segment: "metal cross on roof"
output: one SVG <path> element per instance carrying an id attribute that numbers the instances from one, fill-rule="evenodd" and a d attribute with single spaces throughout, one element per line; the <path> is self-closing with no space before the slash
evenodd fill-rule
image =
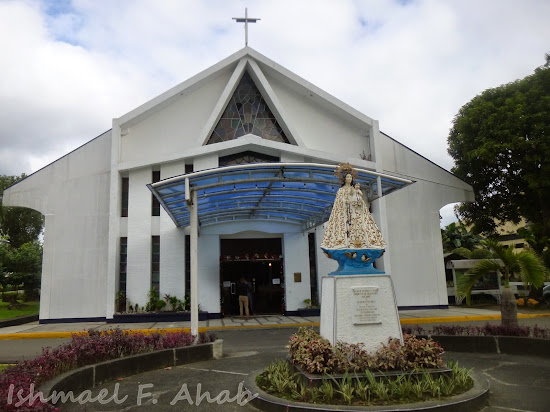
<path id="1" fill-rule="evenodd" d="M 236 22 L 240 23 L 244 23 L 245 31 L 245 46 L 247 46 L 248 42 L 248 23 L 254 23 L 259 20 L 262 20 L 259 18 L 249 18 L 247 14 L 247 8 L 245 8 L 245 17 L 243 18 L 232 18 L 237 21 Z"/>

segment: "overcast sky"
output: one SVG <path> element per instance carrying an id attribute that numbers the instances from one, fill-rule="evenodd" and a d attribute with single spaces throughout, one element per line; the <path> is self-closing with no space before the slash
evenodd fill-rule
<path id="1" fill-rule="evenodd" d="M 550 51 L 550 0 L 258 0 L 0 0 L 0 174 L 30 174 L 109 129 L 113 120 L 244 47 L 244 27 L 231 19 L 243 16 L 247 6 L 249 17 L 258 17 L 262 20 L 249 26 L 249 46 L 379 122 L 382 131 L 446 169 L 454 165 L 447 153 L 447 136 L 454 116 L 462 105 L 484 90 L 528 75 L 544 62 L 544 54 Z M 442 211 L 447 222 L 451 207 Z"/>

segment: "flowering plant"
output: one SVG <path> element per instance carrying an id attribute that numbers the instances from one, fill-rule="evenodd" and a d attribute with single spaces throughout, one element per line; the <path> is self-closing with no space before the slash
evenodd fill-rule
<path id="1" fill-rule="evenodd" d="M 134 333 L 117 328 L 103 331 L 91 330 L 87 332 L 74 333 L 70 342 L 53 349 L 44 348 L 41 355 L 34 359 L 19 362 L 7 368 L 0 376 L 0 410 L 21 412 L 32 411 L 58 411 L 59 409 L 50 404 L 41 402 L 37 399 L 33 402 L 27 402 L 17 407 L 14 403 L 8 403 L 10 387 L 12 384 L 12 394 L 21 391 L 21 397 L 28 397 L 32 383 L 36 387 L 60 374 L 73 369 L 111 359 L 157 350 L 188 346 L 193 343 L 193 336 L 187 332 L 167 332 L 162 334 L 157 331 L 151 334 Z M 206 343 L 215 341 L 215 335 L 200 333 L 198 343 Z"/>
<path id="2" fill-rule="evenodd" d="M 537 306 L 540 303 L 536 300 L 531 298 L 529 300 L 528 298 L 527 304 L 528 306 L 533 308 Z"/>

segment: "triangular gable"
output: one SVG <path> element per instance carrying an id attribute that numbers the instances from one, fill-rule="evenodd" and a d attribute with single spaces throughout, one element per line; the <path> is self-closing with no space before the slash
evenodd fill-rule
<path id="1" fill-rule="evenodd" d="M 298 132 L 287 117 L 284 109 L 263 72 L 279 76 L 292 82 L 292 87 L 305 91 L 311 96 L 317 96 L 327 104 L 348 114 L 350 119 L 371 125 L 373 120 L 342 102 L 251 48 L 247 46 L 205 70 L 120 117 L 117 124 L 121 127 L 128 128 L 150 114 L 160 110 L 182 96 L 186 95 L 200 87 L 212 77 L 228 69 L 233 70 L 233 74 L 211 115 L 197 139 L 197 143 L 201 146 L 206 144 L 212 132 L 235 90 L 243 72 L 247 70 L 265 99 L 290 143 L 298 146 L 305 147 Z"/>
<path id="2" fill-rule="evenodd" d="M 247 134 L 252 134 L 265 139 L 289 144 L 290 142 L 270 107 L 248 72 L 245 70 L 233 94 L 206 144 L 211 144 L 236 139 Z"/>

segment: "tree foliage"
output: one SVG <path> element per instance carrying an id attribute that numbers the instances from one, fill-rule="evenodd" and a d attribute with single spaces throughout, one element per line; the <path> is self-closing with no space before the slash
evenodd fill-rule
<path id="1" fill-rule="evenodd" d="M 37 242 L 24 243 L 20 248 L 15 248 L 6 243 L 0 243 L 0 284 L 5 291 L 7 287 L 16 290 L 23 288 L 26 300 L 34 300 L 38 298 L 38 290 L 40 287 L 42 259 L 42 246 Z"/>
<path id="2" fill-rule="evenodd" d="M 443 248 L 445 252 L 451 252 L 459 248 L 464 248 L 472 251 L 480 243 L 481 239 L 478 235 L 472 233 L 461 223 L 452 222 L 443 229 L 441 229 Z"/>
<path id="3" fill-rule="evenodd" d="M 486 90 L 461 108 L 455 117 L 448 139 L 448 151 L 456 163 L 452 172 L 473 186 L 476 194 L 476 202 L 460 205 L 459 214 L 465 218 L 467 223 L 474 223 L 476 232 L 493 233 L 497 224 L 494 219 L 518 223 L 522 217 L 528 221 L 539 245 L 536 249 L 539 253 L 549 245 L 550 229 L 550 67 L 546 64 L 536 69 L 534 74 L 502 86 Z M 540 242 L 546 236 L 541 250 Z"/>
<path id="4" fill-rule="evenodd" d="M 12 176 L 0 175 L 0 234 L 8 237 L 10 243 L 14 248 L 18 248 L 26 243 L 37 241 L 43 228 L 44 220 L 42 214 L 32 209 L 17 207 L 2 207 L 3 192 L 5 189 L 26 177 L 23 173 L 21 176 Z"/>

